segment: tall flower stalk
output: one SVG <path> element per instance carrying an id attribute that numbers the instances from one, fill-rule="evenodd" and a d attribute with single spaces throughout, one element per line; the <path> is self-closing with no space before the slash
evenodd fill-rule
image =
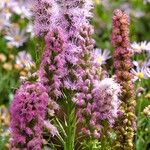
<path id="1" fill-rule="evenodd" d="M 62 32 L 60 28 L 55 28 L 48 32 L 46 36 L 45 37 L 45 44 L 46 44 L 42 59 L 39 71 L 40 79 L 43 84 L 46 88 L 51 100 L 52 100 L 56 101 L 58 98 L 62 96 L 61 89 L 62 85 L 61 81 L 65 74 L 66 74 L 65 66 L 65 55 L 64 50 L 65 40 Z"/>
<path id="2" fill-rule="evenodd" d="M 133 142 L 135 133 L 136 125 L 135 109 L 135 105 L 136 103 L 134 99 L 135 97 L 134 90 L 134 86 L 132 82 L 132 76 L 130 72 L 131 67 L 132 69 L 131 56 L 132 56 L 130 44 L 129 39 L 129 28 L 128 30 L 129 24 L 129 17 L 126 13 L 121 11 L 122 10 L 115 10 L 114 13 L 112 20 L 113 18 L 113 26 L 111 40 L 114 47 L 115 48 L 113 56 L 114 58 L 114 62 L 115 72 L 118 82 L 121 84 L 122 88 L 122 94 L 120 98 L 121 99 L 121 103 L 120 110 L 121 108 L 120 117 L 117 122 L 116 125 L 117 138 L 115 142 L 115 148 L 119 150 L 121 149 L 126 150 L 133 150 L 134 146 Z"/>
<path id="3" fill-rule="evenodd" d="M 11 148 L 12 150 L 19 149 L 35 149 L 40 150 L 42 147 L 42 140 L 43 136 L 42 135 L 44 127 L 44 122 L 46 115 L 46 109 L 48 104 L 48 100 L 49 98 L 45 88 L 40 82 L 38 83 L 34 83 L 26 82 L 22 84 L 22 85 L 17 91 L 13 101 L 10 109 L 11 115 L 11 119 L 10 126 L 12 138 L 11 139 Z"/>

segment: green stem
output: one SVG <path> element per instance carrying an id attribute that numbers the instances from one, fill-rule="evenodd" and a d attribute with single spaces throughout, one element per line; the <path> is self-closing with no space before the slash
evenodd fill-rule
<path id="1" fill-rule="evenodd" d="M 74 150 L 75 148 L 75 141 L 76 125 L 76 119 L 75 110 L 75 106 L 71 99 L 70 95 L 69 97 L 67 97 L 66 105 L 67 109 L 66 124 L 67 124 L 66 129 L 66 133 L 67 135 L 65 139 L 64 150 Z"/>
<path id="2" fill-rule="evenodd" d="M 138 119 L 140 117 L 142 104 L 143 96 L 139 98 L 138 102 L 137 106 L 138 104 L 137 117 Z M 141 85 L 137 87 L 143 87 L 143 81 L 141 81 L 139 85 Z"/>
<path id="3" fill-rule="evenodd" d="M 137 110 L 137 124 L 138 126 L 138 122 L 140 119 L 141 110 L 143 97 L 144 96 L 140 97 L 141 98 L 137 99 L 137 107 L 138 105 Z M 137 88 L 142 87 L 143 83 L 143 81 L 139 82 L 136 89 L 139 89 Z M 136 137 L 136 141 L 138 141 L 139 132 L 137 129 Z"/>

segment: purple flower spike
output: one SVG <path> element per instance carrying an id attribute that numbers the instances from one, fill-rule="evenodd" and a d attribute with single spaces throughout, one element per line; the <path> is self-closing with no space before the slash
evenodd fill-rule
<path id="1" fill-rule="evenodd" d="M 48 100 L 49 98 L 45 88 L 41 83 L 33 83 L 25 82 L 17 91 L 14 97 L 14 99 L 11 105 L 10 111 L 11 113 L 11 121 L 10 125 L 11 135 L 11 145 L 12 149 L 32 149 L 41 150 L 42 148 L 42 133 L 44 124 L 43 122 L 45 118 L 46 110 L 48 104 Z"/>

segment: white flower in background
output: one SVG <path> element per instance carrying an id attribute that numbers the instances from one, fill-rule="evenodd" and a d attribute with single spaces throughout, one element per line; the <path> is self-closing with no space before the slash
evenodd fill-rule
<path id="1" fill-rule="evenodd" d="M 133 50 L 134 53 L 141 53 L 143 51 L 150 51 L 150 42 L 144 41 L 137 43 L 135 42 L 131 44 L 131 46 Z"/>
<path id="2" fill-rule="evenodd" d="M 5 13 L 7 17 L 7 19 L 11 19 L 10 18 L 12 15 L 12 8 L 13 8 L 18 4 L 13 0 L 0 0 L 0 6 L 1 12 Z"/>
<path id="3" fill-rule="evenodd" d="M 146 14 L 144 12 L 137 10 L 132 10 L 131 13 L 133 16 L 139 18 L 144 16 Z"/>
<path id="4" fill-rule="evenodd" d="M 110 57 L 111 59 L 110 52 L 110 51 L 106 49 L 102 51 L 101 49 L 95 49 L 92 54 L 95 62 L 101 64 L 99 65 L 106 64 L 106 62 Z"/>
<path id="5" fill-rule="evenodd" d="M 150 55 L 145 61 L 143 64 L 145 66 L 150 67 Z"/>
<path id="6" fill-rule="evenodd" d="M 131 69 L 131 73 L 132 73 L 134 77 L 133 76 L 133 81 L 139 80 L 140 82 L 143 78 L 144 79 L 150 78 L 150 69 L 147 65 L 147 63 L 143 63 L 143 64 L 141 67 L 137 61 L 133 61 L 133 63 L 135 67 L 135 69 Z"/>
<path id="7" fill-rule="evenodd" d="M 6 32 L 6 36 L 3 37 L 7 40 L 8 40 L 8 43 L 7 44 L 12 46 L 16 46 L 17 48 L 23 45 L 24 41 L 25 43 L 27 39 L 27 36 L 25 34 L 25 30 L 22 30 L 21 32 L 19 25 L 15 24 L 12 24 L 8 29 L 7 34 Z"/>
<path id="8" fill-rule="evenodd" d="M 25 18 L 30 19 L 32 16 L 31 8 L 32 6 L 32 1 L 26 0 L 0 0 L 0 10 L 1 10 L 6 13 L 9 17 L 14 13 L 20 16 L 22 17 L 20 18 Z"/>
<path id="9" fill-rule="evenodd" d="M 1 0 L 0 3 L 0 8 L 1 10 L 5 8 L 7 4 L 8 5 L 10 2 L 10 0 Z"/>
<path id="10" fill-rule="evenodd" d="M 32 2 L 28 0 L 17 0 L 13 3 L 15 3 L 15 5 L 12 9 L 13 12 L 20 16 L 22 17 L 20 18 L 25 18 L 30 19 L 32 16 L 31 8 L 32 6 Z"/>
<path id="11" fill-rule="evenodd" d="M 100 3 L 105 9 L 110 9 L 111 5 L 107 5 L 111 2 L 108 0 L 101 0 Z"/>
<path id="12" fill-rule="evenodd" d="M 150 3 L 150 0 L 143 0 L 145 4 L 148 3 Z"/>
<path id="13" fill-rule="evenodd" d="M 26 29 L 26 31 L 28 34 L 29 32 L 32 39 L 35 35 L 33 29 L 33 25 L 30 23 L 29 23 Z"/>
<path id="14" fill-rule="evenodd" d="M 7 18 L 6 14 L 2 12 L 1 14 L 0 12 L 0 31 L 4 29 L 5 27 L 10 25 L 9 19 Z"/>
<path id="15" fill-rule="evenodd" d="M 145 73 L 145 74 L 149 79 L 150 77 L 150 59 L 148 58 L 143 64 L 143 69 Z"/>
<path id="16" fill-rule="evenodd" d="M 16 63 L 20 68 L 25 69 L 25 68 L 29 70 L 34 66 L 35 66 L 35 64 L 32 59 L 31 55 L 25 51 L 21 51 L 17 54 L 16 59 Z"/>
<path id="17" fill-rule="evenodd" d="M 124 3 L 120 6 L 122 10 L 126 11 L 127 12 L 131 15 L 138 18 L 142 17 L 146 14 L 145 13 L 137 9 L 135 10 L 134 11 L 128 2 L 126 2 Z"/>

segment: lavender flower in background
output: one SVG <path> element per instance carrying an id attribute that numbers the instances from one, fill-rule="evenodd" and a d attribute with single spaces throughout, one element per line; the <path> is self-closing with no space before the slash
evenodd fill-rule
<path id="1" fill-rule="evenodd" d="M 96 49 L 92 52 L 94 53 L 92 54 L 94 58 L 94 61 L 100 64 L 100 65 L 105 64 L 106 64 L 106 62 L 110 57 L 111 59 L 110 52 L 110 51 L 106 49 L 103 51 L 100 49 Z"/>
<path id="2" fill-rule="evenodd" d="M 135 96 L 134 91 L 134 86 L 132 80 L 132 75 L 130 72 L 131 67 L 132 69 L 132 64 L 131 59 L 132 53 L 130 44 L 129 39 L 129 32 L 128 28 L 129 24 L 129 16 L 125 13 L 118 9 L 114 11 L 114 15 L 112 19 L 113 21 L 113 26 L 111 38 L 111 41 L 115 49 L 113 56 L 114 58 L 114 63 L 115 71 L 117 78 L 118 82 L 121 84 L 122 90 L 123 91 L 121 97 L 120 95 L 121 103 L 120 110 L 122 112 L 115 126 L 117 137 L 115 141 L 115 148 L 118 149 L 134 149 L 133 141 L 136 128 L 135 105 L 136 101 L 135 103 L 134 96 Z"/>
<path id="3" fill-rule="evenodd" d="M 124 2 L 121 6 L 120 8 L 125 11 L 129 13 L 128 14 L 138 18 L 142 17 L 146 14 L 144 12 L 138 9 L 132 9 L 131 5 L 127 2 Z"/>
<path id="4" fill-rule="evenodd" d="M 144 4 L 150 3 L 150 0 L 143 0 Z"/>
<path id="5" fill-rule="evenodd" d="M 27 39 L 26 32 L 31 34 L 33 33 L 31 30 L 27 29 L 29 31 L 26 31 L 26 27 L 25 27 L 22 29 L 20 29 L 20 25 L 27 20 L 31 19 L 32 15 L 31 8 L 33 6 L 32 1 L 26 0 L 4 0 L 0 2 L 0 31 L 5 31 L 1 33 L 4 34 L 4 38 L 7 40 L 7 44 L 8 48 L 12 48 L 14 46 L 18 48 L 19 47 L 23 45 L 23 43 L 27 41 Z M 12 18 L 16 16 L 17 14 L 19 18 L 19 19 L 14 22 Z M 31 37 L 33 37 L 32 35 Z"/>
<path id="6" fill-rule="evenodd" d="M 138 43 L 136 42 L 135 42 L 131 44 L 131 48 L 133 49 L 133 53 L 140 53 L 144 51 L 149 52 L 150 50 L 150 42 L 144 41 Z"/>
<path id="7" fill-rule="evenodd" d="M 34 24 L 30 23 L 27 25 L 26 32 L 29 33 L 30 33 L 30 37 L 32 38 L 36 35 L 35 34 L 33 31 L 33 25 Z"/>
<path id="8" fill-rule="evenodd" d="M 30 54 L 25 51 L 20 51 L 20 53 L 19 51 L 17 55 L 16 55 L 14 67 L 18 72 L 19 70 L 20 78 L 22 81 L 34 75 L 35 74 L 37 73 L 34 73 L 36 66 L 36 65 L 32 58 Z"/>
<path id="9" fill-rule="evenodd" d="M 46 110 L 48 103 L 49 97 L 44 86 L 39 82 L 37 83 L 32 83 L 26 82 L 22 84 L 22 85 L 17 91 L 14 97 L 14 99 L 11 105 L 10 111 L 11 113 L 11 121 L 10 125 L 11 135 L 11 148 L 14 149 L 38 149 L 40 150 L 42 146 L 42 134 L 46 112 Z"/>
<path id="10" fill-rule="evenodd" d="M 5 13 L 0 13 L 0 31 L 2 31 L 2 30 L 10 25 L 10 22 L 8 18 L 7 20 L 7 17 Z"/>
<path id="11" fill-rule="evenodd" d="M 32 9 L 33 4 L 32 0 L 14 0 L 16 1 L 12 0 L 9 2 L 11 2 L 15 5 L 11 8 L 14 13 L 20 16 L 21 16 L 22 19 L 27 18 L 27 19 L 31 19 L 32 15 L 31 9 Z"/>
<path id="12" fill-rule="evenodd" d="M 18 52 L 18 53 L 16 57 L 16 60 L 15 61 L 17 66 L 21 69 L 22 67 L 22 69 L 27 68 L 25 69 L 30 70 L 34 65 L 35 67 L 35 64 L 32 59 L 31 55 L 25 51 L 22 51 Z"/>
<path id="13" fill-rule="evenodd" d="M 4 0 L 0 2 L 0 10 L 1 10 L 7 13 L 7 14 L 10 18 L 12 15 L 12 13 L 14 13 L 21 16 L 21 18 L 24 18 L 31 19 L 32 14 L 31 10 L 32 4 L 32 2 L 28 0 Z"/>
<path id="14" fill-rule="evenodd" d="M 7 31 L 6 37 L 5 35 L 4 38 L 9 41 L 8 42 L 7 44 L 10 46 L 14 46 L 18 48 L 19 47 L 23 45 L 26 41 L 28 37 L 25 35 L 25 30 L 20 30 L 20 28 L 18 24 L 12 24 L 8 30 Z"/>
<path id="15" fill-rule="evenodd" d="M 150 78 L 150 68 L 148 67 L 146 62 L 144 63 L 140 66 L 138 62 L 134 61 L 133 63 L 135 67 L 135 68 L 134 70 L 132 67 L 131 72 L 134 76 L 133 79 L 133 81 L 139 80 L 140 82 L 143 78 L 144 79 Z"/>
<path id="16" fill-rule="evenodd" d="M 12 11 L 11 13 L 12 8 L 16 5 L 13 1 L 3 0 L 4 1 L 0 1 L 0 13 L 5 13 L 6 17 L 6 20 L 9 20 L 12 16 Z"/>
<path id="17" fill-rule="evenodd" d="M 143 71 L 145 75 L 146 79 L 150 78 L 150 59 L 148 57 L 147 60 L 144 61 L 141 68 L 142 68 Z"/>

